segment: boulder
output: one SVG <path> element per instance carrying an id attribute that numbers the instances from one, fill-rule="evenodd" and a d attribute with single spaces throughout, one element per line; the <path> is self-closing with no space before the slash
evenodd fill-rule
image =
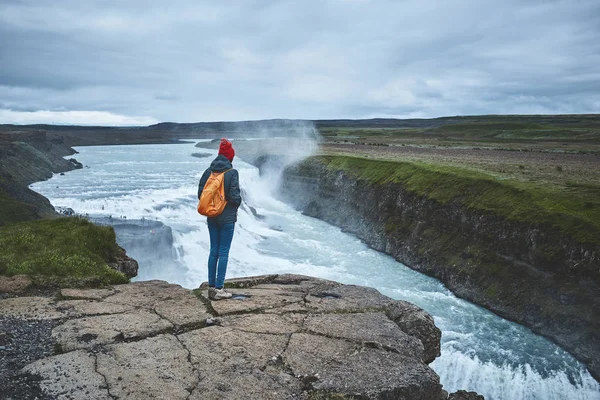
<path id="1" fill-rule="evenodd" d="M 479 395 L 475 392 L 470 392 L 462 390 L 460 390 L 456 392 L 451 394 L 448 398 L 448 400 L 484 400 L 484 396 Z"/>
<path id="2" fill-rule="evenodd" d="M 114 262 L 107 264 L 112 268 L 124 274 L 130 278 L 137 276 L 139 266 L 136 260 L 126 255 L 125 250 L 119 247 L 120 250 Z"/>

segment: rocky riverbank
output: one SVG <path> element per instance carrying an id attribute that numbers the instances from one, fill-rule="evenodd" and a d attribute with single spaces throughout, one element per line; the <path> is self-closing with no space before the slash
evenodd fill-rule
<path id="1" fill-rule="evenodd" d="M 111 229 L 98 227 L 76 218 L 56 219 L 58 213 L 45 197 L 29 189 L 28 185 L 36 181 L 48 179 L 55 173 L 61 173 L 83 167 L 76 159 L 64 159 L 76 152 L 66 144 L 63 137 L 41 130 L 14 130 L 0 133 L 0 275 L 30 274 L 35 284 L 40 286 L 73 285 L 96 285 L 108 282 L 125 282 L 137 274 L 138 263 L 126 255 L 124 250 L 116 245 L 114 233 Z M 116 275 L 112 269 L 123 274 Z"/>
<path id="2" fill-rule="evenodd" d="M 65 289 L 52 296 L 9 297 L 0 300 L 1 360 L 0 392 L 8 399 L 38 398 L 43 399 L 68 398 L 104 399 L 130 398 L 201 399 L 342 399 L 346 398 L 432 400 L 448 398 L 435 372 L 426 365 L 439 355 L 440 333 L 427 313 L 410 303 L 390 299 L 373 289 L 295 275 L 272 275 L 235 279 L 227 282 L 235 296 L 232 300 L 212 302 L 207 299 L 205 287 L 193 292 L 161 281 L 151 281 L 87 290 Z M 483 399 L 474 393 L 456 392 L 451 399 Z"/>
<path id="3" fill-rule="evenodd" d="M 375 171 L 359 171 L 333 167 L 328 163 L 336 157 L 321 157 L 309 159 L 286 170 L 282 190 L 284 197 L 308 215 L 322 219 L 356 235 L 377 250 L 387 253 L 414 269 L 440 279 L 457 295 L 484 306 L 504 317 L 521 323 L 554 340 L 587 364 L 591 373 L 598 379 L 600 375 L 600 337 L 596 334 L 600 329 L 600 248 L 592 243 L 582 243 L 547 224 L 513 221 L 493 213 L 466 206 L 458 200 L 442 202 L 409 190 L 400 183 L 390 181 L 377 183 L 361 177 Z M 436 182 L 428 182 L 430 191 L 436 191 Z M 419 179 L 418 170 L 413 179 Z"/>
<path id="4" fill-rule="evenodd" d="M 0 226 L 9 223 L 36 219 L 57 213 L 47 199 L 29 189 L 28 185 L 34 182 L 48 179 L 55 173 L 60 173 L 83 167 L 74 159 L 65 159 L 64 157 L 77 153 L 65 143 L 63 137 L 40 130 L 36 131 L 28 131 L 0 132 Z"/>

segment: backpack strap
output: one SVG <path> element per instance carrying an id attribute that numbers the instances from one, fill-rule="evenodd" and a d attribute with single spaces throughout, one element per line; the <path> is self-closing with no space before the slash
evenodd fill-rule
<path id="1" fill-rule="evenodd" d="M 225 174 L 230 171 L 234 169 L 232 168 L 230 169 L 228 169 L 222 172 L 223 180 L 222 180 L 224 189 L 225 191 L 225 195 L 227 192 L 227 187 L 225 185 Z"/>
<path id="2" fill-rule="evenodd" d="M 226 173 L 234 169 L 232 168 L 230 169 L 228 169 L 224 171 L 220 172 L 211 171 L 211 175 L 215 174 L 216 175 L 223 175 L 224 177 L 225 173 Z"/>

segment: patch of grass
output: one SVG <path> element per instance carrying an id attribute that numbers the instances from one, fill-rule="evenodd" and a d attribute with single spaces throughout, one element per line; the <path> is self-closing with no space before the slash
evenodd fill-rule
<path id="1" fill-rule="evenodd" d="M 204 305 L 209 313 L 214 316 L 217 316 L 218 314 L 214 309 L 212 306 L 211 300 L 206 297 L 204 297 L 202 293 L 202 289 L 198 288 L 192 290 L 192 294 L 196 296 Z"/>
<path id="2" fill-rule="evenodd" d="M 531 223 L 548 224 L 581 242 L 600 244 L 600 207 L 593 207 L 600 195 L 600 186 L 587 185 L 584 190 L 573 190 L 565 191 L 556 186 L 498 179 L 491 175 L 473 170 L 434 164 L 410 162 L 373 160 L 359 157 L 343 156 L 319 156 L 309 159 L 308 163 L 319 162 L 325 164 L 331 172 L 342 170 L 358 179 L 363 180 L 370 184 L 380 185 L 388 183 L 399 183 L 406 190 L 416 193 L 444 204 L 453 201 L 458 202 L 466 207 L 492 213 L 511 220 Z"/>
<path id="3" fill-rule="evenodd" d="M 434 132 L 444 133 L 448 134 L 449 133 L 461 134 L 467 136 L 501 136 L 510 137 L 515 136 L 514 133 L 518 133 L 521 134 L 529 132 L 542 131 L 546 132 L 553 129 L 552 127 L 533 123 L 526 123 L 503 121 L 487 121 L 483 122 L 465 122 L 461 123 L 444 125 L 440 127 L 433 129 Z"/>
<path id="4" fill-rule="evenodd" d="M 22 221 L 29 221 L 38 218 L 38 216 L 33 206 L 15 199 L 10 196 L 0 187 L 0 226 Z"/>
<path id="5" fill-rule="evenodd" d="M 129 281 L 125 275 L 109 267 L 107 263 L 114 261 L 119 249 L 116 243 L 114 231 L 111 227 L 101 227 L 79 218 L 59 218 L 17 223 L 0 228 L 0 273 L 8 276 L 23 274 L 35 277 L 40 281 L 54 284 L 84 282 L 94 286 L 110 284 L 125 283 Z"/>

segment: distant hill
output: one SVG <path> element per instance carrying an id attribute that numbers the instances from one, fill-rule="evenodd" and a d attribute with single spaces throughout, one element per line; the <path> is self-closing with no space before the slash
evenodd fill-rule
<path id="1" fill-rule="evenodd" d="M 474 116 L 456 116 L 427 119 L 399 119 L 381 118 L 354 120 L 348 119 L 326 120 L 296 120 L 278 119 L 253 121 L 184 123 L 164 122 L 148 126 L 130 127 L 79 126 L 61 125 L 0 125 L 0 132 L 21 132 L 42 131 L 59 134 L 64 137 L 67 144 L 71 146 L 125 144 L 168 143 L 188 138 L 212 138 L 222 136 L 233 138 L 253 136 L 258 137 L 269 137 L 293 128 L 313 126 L 322 132 L 333 129 L 408 129 L 440 129 L 446 135 L 452 135 L 454 125 L 461 131 L 474 127 L 479 129 L 488 125 L 495 129 L 505 126 L 512 129 L 533 124 L 569 129 L 574 128 L 600 129 L 600 114 L 590 114 L 588 115 L 496 115 Z"/>

